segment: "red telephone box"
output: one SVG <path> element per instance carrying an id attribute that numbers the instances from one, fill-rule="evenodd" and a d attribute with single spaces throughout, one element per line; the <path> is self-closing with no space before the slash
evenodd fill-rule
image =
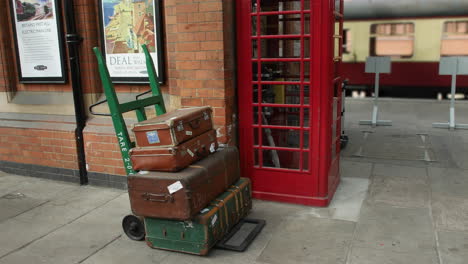
<path id="1" fill-rule="evenodd" d="M 343 15 L 343 0 L 236 0 L 237 8 L 238 94 L 239 107 L 241 164 L 243 175 L 252 178 L 254 198 L 318 206 L 327 206 L 331 200 L 340 180 L 339 172 L 341 123 L 341 104 L 342 78 L 338 75 L 342 57 Z"/>

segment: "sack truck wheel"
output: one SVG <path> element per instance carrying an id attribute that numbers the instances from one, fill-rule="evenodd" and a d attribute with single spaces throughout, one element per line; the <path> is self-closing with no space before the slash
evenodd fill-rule
<path id="1" fill-rule="evenodd" d="M 122 225 L 124 231 L 127 236 L 131 239 L 136 241 L 140 241 L 144 239 L 145 237 L 145 230 L 143 222 L 140 218 L 134 215 L 128 215 L 123 218 Z"/>

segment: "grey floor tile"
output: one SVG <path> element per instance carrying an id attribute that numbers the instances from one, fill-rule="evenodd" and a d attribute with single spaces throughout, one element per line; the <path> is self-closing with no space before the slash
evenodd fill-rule
<path id="1" fill-rule="evenodd" d="M 373 175 L 378 175 L 390 177 L 402 177 L 408 179 L 416 180 L 427 181 L 427 172 L 425 167 L 417 167 L 397 165 L 387 164 L 381 164 L 379 163 L 374 165 Z"/>
<path id="2" fill-rule="evenodd" d="M 337 190 L 329 206 L 325 208 L 317 207 L 306 207 L 308 206 L 301 207 L 294 211 L 284 215 L 282 217 L 287 216 L 288 219 L 310 219 L 311 217 L 324 218 L 357 222 L 362 204 L 366 197 L 369 185 L 369 180 L 362 178 L 342 178 Z"/>
<path id="3" fill-rule="evenodd" d="M 12 192 L 16 191 L 21 183 L 26 180 L 26 177 L 16 176 L 15 176 L 7 174 L 1 177 L 0 178 L 0 196 L 2 196 Z"/>
<path id="4" fill-rule="evenodd" d="M 370 248 L 352 247 L 351 253 L 349 257 L 348 264 L 439 264 L 438 256 L 434 250 L 427 251 L 423 252 L 415 252 L 407 253 L 395 252 L 389 249 L 385 250 L 380 249 Z"/>
<path id="5" fill-rule="evenodd" d="M 65 184 L 47 180 L 38 179 L 27 177 L 23 177 L 24 179 L 18 183 L 12 192 L 0 196 L 0 222 L 25 212 L 42 205 L 56 198 L 61 198 L 66 195 L 71 191 L 80 188 L 77 185 Z"/>
<path id="6" fill-rule="evenodd" d="M 153 249 L 147 246 L 144 241 L 135 241 L 131 240 L 124 235 L 122 236 L 94 254 L 84 261 L 83 264 L 123 264 L 136 263 L 134 264 L 143 263 L 160 263 L 166 257 L 173 253 L 166 251 Z"/>
<path id="7" fill-rule="evenodd" d="M 468 199 L 461 198 L 448 196 L 433 195 L 432 200 L 432 211 L 436 227 L 440 230 L 449 230 L 468 231 Z"/>
<path id="8" fill-rule="evenodd" d="M 468 232 L 440 231 L 438 232 L 439 244 L 439 250 L 441 259 L 443 264 L 464 264 L 468 263 Z"/>
<path id="9" fill-rule="evenodd" d="M 431 185 L 432 193 L 437 195 L 452 196 L 464 198 L 468 198 L 468 170 L 457 169 L 449 168 L 435 168 L 431 167 L 433 168 L 428 168 L 429 176 Z"/>
<path id="10" fill-rule="evenodd" d="M 343 220 L 357 222 L 359 218 L 360 211 L 364 201 L 367 195 L 369 186 L 369 180 L 360 178 L 342 178 L 334 197 L 327 209 L 329 210 L 329 218 L 337 220 Z"/>
<path id="11" fill-rule="evenodd" d="M 1 197 L 0 198 L 0 222 L 5 220 L 16 216 L 22 213 L 30 210 L 44 204 L 48 202 L 47 200 L 36 199 L 24 196 L 20 193 L 10 193 Z"/>
<path id="12" fill-rule="evenodd" d="M 358 224 L 357 225 L 355 239 L 352 246 L 377 249 L 390 250 L 402 253 L 417 252 L 435 249 L 435 240 L 431 218 L 428 208 L 406 208 L 396 207 L 384 204 L 379 204 L 375 205 L 367 205 L 363 206 Z"/>
<path id="13" fill-rule="evenodd" d="M 367 201 L 370 203 L 384 203 L 395 206 L 412 208 L 413 207 L 428 207 L 430 203 L 430 189 L 425 180 L 417 177 L 413 178 L 409 176 L 402 177 L 390 176 L 375 175 L 371 184 L 369 196 Z"/>
<path id="14" fill-rule="evenodd" d="M 346 221 L 312 218 L 305 220 L 291 220 L 284 222 L 282 229 L 275 234 L 257 261 L 274 264 L 278 263 L 318 263 L 325 264 L 329 263 L 338 264 L 345 263 L 347 254 L 351 241 L 355 225 L 355 223 Z"/>
<path id="15" fill-rule="evenodd" d="M 0 263 L 77 263 L 92 255 L 108 244 L 117 239 L 122 235 L 121 222 L 122 218 L 129 209 L 128 202 L 128 198 L 125 194 L 120 196 L 101 207 L 65 226 L 32 243 L 18 251 L 12 253 L 0 259 Z"/>
<path id="16" fill-rule="evenodd" d="M 373 164 L 368 162 L 362 162 L 352 161 L 344 159 L 343 158 L 340 162 L 341 176 L 344 177 L 368 178 L 370 177 L 372 170 L 372 168 Z"/>
<path id="17" fill-rule="evenodd" d="M 35 240 L 64 225 L 87 213 L 120 195 L 122 193 L 104 189 L 100 190 L 88 187 L 85 187 L 70 193 L 62 199 L 53 200 L 42 206 L 37 207 L 22 214 L 14 218 L 11 218 L 0 223 L 0 230 L 2 230 L 2 234 L 0 237 L 0 257 L 26 245 Z M 101 217 L 106 218 L 106 216 Z"/>

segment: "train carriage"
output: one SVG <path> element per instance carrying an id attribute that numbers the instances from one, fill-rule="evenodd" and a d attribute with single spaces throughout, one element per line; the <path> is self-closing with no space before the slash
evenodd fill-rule
<path id="1" fill-rule="evenodd" d="M 436 92 L 444 92 L 449 91 L 450 83 L 450 76 L 442 76 L 438 74 L 439 63 L 441 56 L 468 56 L 468 1 L 458 0 L 427 0 L 423 1 L 407 0 L 394 1 L 372 0 L 351 0 L 345 2 L 344 50 L 342 71 L 344 77 L 349 79 L 349 88 L 368 90 L 373 87 L 374 75 L 364 73 L 366 57 L 371 56 L 392 56 L 392 73 L 381 75 L 381 83 L 384 89 L 394 89 L 403 88 L 407 93 L 409 88 L 415 90 L 419 88 Z M 468 76 L 459 76 L 458 80 L 459 92 L 468 93 Z M 365 3 L 368 8 L 362 8 Z"/>

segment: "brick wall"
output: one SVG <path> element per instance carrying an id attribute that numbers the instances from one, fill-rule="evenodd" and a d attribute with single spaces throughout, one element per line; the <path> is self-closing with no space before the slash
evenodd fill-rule
<path id="1" fill-rule="evenodd" d="M 164 0 L 163 5 L 163 27 L 166 73 L 166 81 L 161 90 L 171 98 L 169 108 L 209 105 L 214 108 L 214 120 L 220 143 L 235 144 L 234 137 L 235 112 L 234 37 L 234 1 L 210 0 L 203 1 L 191 0 Z M 59 128 L 59 124 L 73 127 L 73 124 L 57 122 L 57 126 L 52 126 L 48 129 L 14 128 L 0 123 L 0 141 L 5 145 L 0 147 L 0 162 L 4 161 L 76 170 L 77 166 L 73 128 L 66 131 Z M 86 97 L 88 105 L 95 102 L 102 93 L 101 81 L 97 69 L 97 64 L 91 48 L 100 45 L 98 6 L 97 0 L 75 0 L 76 19 L 79 33 L 84 39 L 80 47 L 80 57 L 83 92 L 91 96 Z M 84 133 L 86 160 L 89 172 L 108 175 L 125 175 L 120 153 L 112 126 L 109 118 L 90 118 Z M 7 1 L 0 1 L 0 90 L 71 92 L 70 83 L 49 85 L 45 84 L 20 84 L 17 79 L 16 66 L 13 56 L 13 39 Z M 148 89 L 148 85 L 115 84 L 116 91 L 122 93 L 139 93 Z M 57 114 L 62 113 L 57 108 Z"/>
<path id="2" fill-rule="evenodd" d="M 126 175 L 119 146 L 113 127 L 110 120 L 100 120 L 100 118 L 92 118 L 87 124 L 87 126 L 84 131 L 84 135 L 86 156 L 86 161 L 88 165 L 88 171 L 105 174 L 116 175 Z"/>
<path id="3" fill-rule="evenodd" d="M 233 1 L 214 0 L 210 1 L 184 0 L 166 0 L 165 4 L 167 44 L 167 52 L 170 59 L 168 64 L 170 93 L 180 96 L 182 107 L 209 105 L 214 108 L 214 122 L 218 132 L 219 142 L 224 143 L 231 143 L 233 137 L 232 133 L 234 100 L 234 68 L 233 57 L 234 48 L 231 43 L 234 37 L 233 19 Z"/>
<path id="4" fill-rule="evenodd" d="M 75 138 L 73 130 L 56 128 L 52 130 L 29 128 L 0 127 L 0 160 L 18 163 L 23 163 L 75 170 L 77 169 L 77 160 Z"/>

